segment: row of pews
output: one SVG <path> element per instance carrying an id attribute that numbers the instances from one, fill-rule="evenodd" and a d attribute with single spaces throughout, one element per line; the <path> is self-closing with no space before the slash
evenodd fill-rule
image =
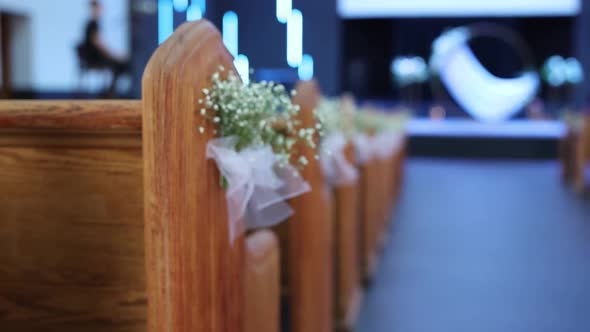
<path id="1" fill-rule="evenodd" d="M 562 177 L 565 182 L 573 184 L 574 188 L 577 192 L 581 192 L 585 190 L 587 185 L 586 170 L 590 163 L 590 114 L 585 114 L 569 115 L 566 119 L 567 130 L 560 142 L 560 156 L 562 167 Z"/>
<path id="2" fill-rule="evenodd" d="M 219 173 L 213 161 L 206 160 L 205 148 L 214 131 L 199 132 L 200 119 L 195 104 L 218 66 L 233 68 L 231 56 L 224 47 L 219 33 L 207 20 L 183 24 L 153 55 L 144 73 L 142 101 L 1 101 L 0 111 L 0 331 L 153 332 L 235 331 L 266 332 L 283 330 L 297 332 L 351 330 L 359 312 L 363 284 L 373 276 L 394 202 L 399 194 L 403 170 L 405 144 L 403 138 L 387 158 L 374 158 L 359 166 L 359 180 L 354 184 L 333 188 L 328 187 L 312 148 L 301 148 L 310 163 L 301 173 L 313 191 L 289 201 L 295 216 L 274 228 L 249 232 L 230 242 L 224 189 L 219 185 Z M 301 82 L 292 100 L 301 107 L 301 121 L 309 127 L 315 124 L 313 112 L 322 96 L 316 82 Z M 350 141 L 345 152 L 350 162 L 355 163 L 355 151 Z"/>

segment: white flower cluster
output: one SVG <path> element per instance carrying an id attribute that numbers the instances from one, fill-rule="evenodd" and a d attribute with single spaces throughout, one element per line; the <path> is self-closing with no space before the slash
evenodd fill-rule
<path id="1" fill-rule="evenodd" d="M 354 133 L 355 106 L 353 101 L 343 98 L 336 98 L 332 99 L 324 98 L 320 102 L 316 111 L 315 116 L 318 121 L 317 128 L 319 130 L 320 136 L 328 136 L 334 134 L 341 134 L 348 138 L 350 138 Z"/>
<path id="2" fill-rule="evenodd" d="M 255 146 L 270 145 L 280 158 L 282 163 L 288 163 L 292 158 L 297 141 L 312 147 L 317 147 L 314 141 L 316 134 L 315 128 L 303 128 L 301 122 L 295 119 L 300 110 L 299 106 L 292 103 L 290 95 L 283 85 L 272 82 L 254 82 L 244 85 L 232 71 L 226 72 L 222 66 L 212 77 L 212 85 L 210 89 L 203 89 L 204 99 L 198 101 L 202 116 L 216 125 L 215 135 L 219 137 L 237 136 L 236 150 L 240 151 L 245 148 Z M 301 166 L 307 165 L 307 160 L 300 158 L 296 160 Z M 199 131 L 204 134 L 205 129 L 200 126 Z"/>

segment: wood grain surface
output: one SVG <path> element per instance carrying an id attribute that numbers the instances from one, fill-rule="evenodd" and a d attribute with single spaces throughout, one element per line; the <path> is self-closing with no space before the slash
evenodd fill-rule
<path id="1" fill-rule="evenodd" d="M 286 243 L 281 242 L 281 247 L 285 246 L 287 252 L 281 257 L 287 257 L 289 320 L 289 330 L 293 332 L 317 332 L 332 331 L 333 325 L 333 252 L 332 197 L 331 192 L 327 187 L 319 163 L 315 158 L 316 150 L 299 144 L 298 149 L 310 162 L 301 173 L 312 187 L 312 191 L 289 201 L 295 213 L 285 226 L 288 234 Z M 301 107 L 300 119 L 305 127 L 315 127 L 315 119 L 313 113 L 320 99 L 319 87 L 315 81 L 307 81 L 298 83 L 296 88 L 297 94 L 292 100 Z"/>
<path id="2" fill-rule="evenodd" d="M 360 221 L 358 216 L 359 200 L 358 194 L 359 182 L 334 188 L 334 228 L 335 244 L 334 267 L 335 299 L 335 313 L 336 323 L 340 329 L 352 329 L 359 309 L 360 275 L 360 236 L 361 232 Z M 343 152 L 351 164 L 355 165 L 355 153 L 353 145 L 349 143 Z"/>
<path id="3" fill-rule="evenodd" d="M 29 145 L 22 147 L 0 145 L 0 228 L 0 330 L 15 332 L 79 331 L 84 332 L 96 331 L 141 332 L 146 331 L 146 308 L 143 228 L 142 151 L 138 148 L 115 147 L 113 139 L 113 147 L 100 147 L 96 140 L 94 147 L 61 148 Z M 136 135 L 134 140 L 141 141 L 140 135 Z M 5 135 L 0 129 L 0 138 Z"/>
<path id="4" fill-rule="evenodd" d="M 202 89 L 210 87 L 212 74 L 222 65 L 228 70 L 234 70 L 232 57 L 224 46 L 219 32 L 209 21 L 201 20 L 183 24 L 153 55 L 146 68 L 143 80 L 143 135 L 145 198 L 147 277 L 147 289 L 149 302 L 148 332 L 242 331 L 243 327 L 243 290 L 244 238 L 240 237 L 230 244 L 224 191 L 219 184 L 219 173 L 213 161 L 205 159 L 206 143 L 213 138 L 213 126 L 199 115 L 198 99 L 203 98 Z M 205 128 L 205 135 L 198 132 L 201 126 Z"/>
<path id="5" fill-rule="evenodd" d="M 280 257 L 278 240 L 276 236 L 272 231 L 266 230 L 261 230 L 247 237 L 246 242 L 245 273 L 244 277 L 245 281 L 245 294 L 243 308 L 244 308 L 245 332 L 278 332 L 280 328 Z"/>
<path id="6" fill-rule="evenodd" d="M 12 101 L 0 101 L 0 128 L 23 129 L 56 129 L 62 132 L 67 129 L 72 130 L 90 130 L 113 129 L 141 130 L 141 102 L 137 100 L 98 100 L 90 101 L 68 100 L 42 101 L 24 100 Z"/>

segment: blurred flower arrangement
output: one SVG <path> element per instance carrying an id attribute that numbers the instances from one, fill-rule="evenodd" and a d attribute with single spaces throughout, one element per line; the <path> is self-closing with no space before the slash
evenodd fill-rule
<path id="1" fill-rule="evenodd" d="M 201 108 L 200 112 L 203 117 L 216 125 L 215 135 L 219 137 L 236 137 L 235 149 L 239 151 L 251 146 L 270 145 L 273 149 L 274 153 L 279 156 L 282 164 L 287 163 L 291 160 L 294 154 L 294 146 L 299 141 L 313 148 L 317 147 L 314 140 L 316 128 L 303 128 L 300 121 L 295 118 L 300 110 L 299 106 L 292 103 L 291 98 L 295 91 L 289 95 L 283 85 L 272 82 L 254 82 L 244 85 L 235 73 L 230 72 L 223 79 L 224 68 L 220 67 L 219 71 L 212 75 L 212 89 L 203 89 L 204 99 L 198 101 Z M 305 166 L 306 162 L 302 159 L 297 159 L 299 166 Z M 199 127 L 200 132 L 204 134 L 204 127 Z"/>
<path id="2" fill-rule="evenodd" d="M 316 148 L 314 140 L 317 132 L 315 128 L 305 128 L 296 117 L 300 111 L 299 106 L 292 103 L 291 96 L 282 85 L 271 82 L 250 82 L 245 85 L 235 73 L 221 68 L 211 76 L 212 87 L 201 90 L 205 99 L 198 100 L 199 112 L 205 120 L 213 124 L 215 137 L 207 145 L 207 158 L 215 161 L 221 174 L 221 183 L 226 192 L 230 237 L 232 241 L 245 230 L 272 226 L 285 220 L 294 213 L 285 201 L 309 191 L 311 186 L 300 176 L 298 168 L 304 167 L 309 162 L 302 156 L 297 158 L 295 149 L 300 143 Z M 205 135 L 206 127 L 200 126 L 198 131 Z M 291 165 L 290 160 L 296 160 L 296 168 Z"/>
<path id="3" fill-rule="evenodd" d="M 314 114 L 317 121 L 317 128 L 322 139 L 321 142 L 319 155 L 320 165 L 327 182 L 333 186 L 344 186 L 354 183 L 358 177 L 358 171 L 345 156 L 344 152 L 349 140 L 354 133 L 353 118 L 353 112 L 351 107 L 346 107 L 346 102 L 342 99 L 330 99 L 324 98 L 320 102 Z"/>

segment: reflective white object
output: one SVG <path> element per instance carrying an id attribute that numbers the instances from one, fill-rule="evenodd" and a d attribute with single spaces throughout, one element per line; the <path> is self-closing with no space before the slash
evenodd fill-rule
<path id="1" fill-rule="evenodd" d="M 431 69 L 437 73 L 451 95 L 459 105 L 475 118 L 481 121 L 501 121 L 510 118 L 527 105 L 535 96 L 539 87 L 539 78 L 537 72 L 529 71 L 516 78 L 500 78 L 493 75 L 479 62 L 467 44 L 469 34 L 466 29 L 456 29 L 438 38 L 434 44 L 433 55 L 431 62 Z"/>

